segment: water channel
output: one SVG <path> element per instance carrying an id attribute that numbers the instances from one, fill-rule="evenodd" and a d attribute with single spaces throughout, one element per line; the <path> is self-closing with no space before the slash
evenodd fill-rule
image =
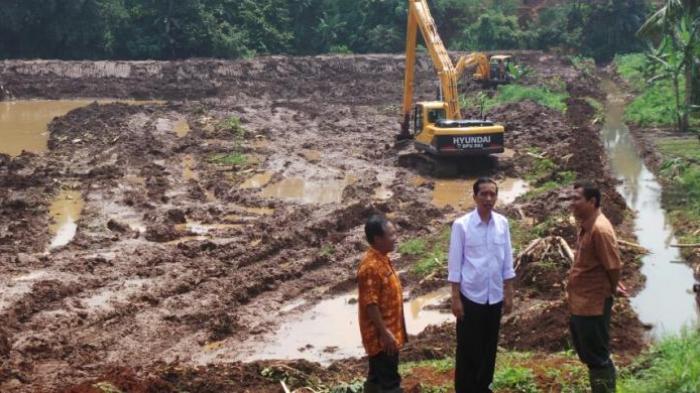
<path id="1" fill-rule="evenodd" d="M 638 153 L 628 128 L 624 122 L 625 99 L 619 88 L 612 81 L 604 81 L 602 86 L 607 95 L 606 121 L 602 131 L 602 136 L 608 155 L 613 174 L 622 181 L 617 190 L 624 198 L 629 207 L 637 213 L 634 219 L 634 230 L 639 243 L 652 252 L 642 258 L 642 272 L 646 277 L 646 287 L 631 301 L 642 322 L 653 325 L 652 336 L 657 339 L 665 335 L 680 333 L 683 327 L 698 322 L 700 315 L 692 291 L 694 281 L 692 270 L 688 265 L 680 262 L 682 258 L 678 249 L 669 246 L 677 242 L 665 210 L 661 206 L 662 187 Z"/>

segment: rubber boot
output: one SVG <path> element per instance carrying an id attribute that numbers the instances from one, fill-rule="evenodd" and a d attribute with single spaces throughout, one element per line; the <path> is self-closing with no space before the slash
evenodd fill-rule
<path id="1" fill-rule="evenodd" d="M 614 367 L 608 367 L 610 368 L 596 369 L 589 369 L 589 377 L 591 388 L 592 393 L 616 393 L 616 372 Z"/>
<path id="2" fill-rule="evenodd" d="M 363 393 L 382 393 L 381 387 L 377 384 L 366 380 L 364 384 L 364 388 Z"/>

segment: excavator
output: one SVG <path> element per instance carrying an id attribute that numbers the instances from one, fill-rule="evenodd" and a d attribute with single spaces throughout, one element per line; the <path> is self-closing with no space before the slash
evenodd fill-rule
<path id="1" fill-rule="evenodd" d="M 489 120 L 461 118 L 457 86 L 457 71 L 448 54 L 438 33 L 426 0 L 409 0 L 406 45 L 406 60 L 403 104 L 402 108 L 403 116 L 400 133 L 396 137 L 400 141 L 413 139 L 416 149 L 438 157 L 451 156 L 486 155 L 504 152 L 504 127 Z M 432 60 L 440 82 L 440 92 L 436 101 L 419 102 L 413 107 L 413 87 L 416 56 L 417 31 L 420 30 L 427 49 Z"/>
<path id="2" fill-rule="evenodd" d="M 510 83 L 513 77 L 508 73 L 509 65 L 514 62 L 512 56 L 503 54 L 489 56 L 480 52 L 476 52 L 465 56 L 461 56 L 455 66 L 456 76 L 457 80 L 461 79 L 463 72 L 471 67 L 475 66 L 475 71 L 473 75 L 474 80 L 486 86 L 491 86 Z"/>

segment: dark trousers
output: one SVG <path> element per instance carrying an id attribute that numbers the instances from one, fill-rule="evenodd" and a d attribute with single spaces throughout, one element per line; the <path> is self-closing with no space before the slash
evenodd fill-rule
<path id="1" fill-rule="evenodd" d="M 574 347 L 581 361 L 587 365 L 589 369 L 598 369 L 615 368 L 610 357 L 609 346 L 609 329 L 613 299 L 608 297 L 605 302 L 603 315 L 599 316 L 584 316 L 572 315 L 570 319 L 570 331 Z"/>
<path id="2" fill-rule="evenodd" d="M 493 380 L 502 309 L 502 302 L 490 305 L 482 305 L 471 301 L 463 296 L 461 297 L 464 313 L 463 319 L 457 321 L 457 343 L 455 377 L 455 393 L 491 393 L 489 386 Z"/>
<path id="3" fill-rule="evenodd" d="M 400 388 L 401 378 L 398 371 L 399 358 L 398 353 L 393 355 L 389 355 L 384 352 L 380 352 L 379 354 L 369 357 L 369 371 L 366 385 L 371 385 L 382 390 L 376 390 L 381 392 L 388 391 L 386 392 L 394 391 Z"/>

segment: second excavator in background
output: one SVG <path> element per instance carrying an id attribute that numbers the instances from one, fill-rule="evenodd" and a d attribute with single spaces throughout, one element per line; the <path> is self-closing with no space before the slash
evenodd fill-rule
<path id="1" fill-rule="evenodd" d="M 406 47 L 406 63 L 404 83 L 403 116 L 398 140 L 413 139 L 416 149 L 437 156 L 484 155 L 504 152 L 504 126 L 485 119 L 461 119 L 457 85 L 457 71 L 450 58 L 438 33 L 426 0 L 409 0 Z M 418 102 L 413 108 L 413 87 L 416 57 L 417 31 L 420 30 L 438 76 L 440 89 L 438 100 L 434 101 Z M 462 73 L 467 66 L 462 65 L 461 69 Z"/>
<path id="2" fill-rule="evenodd" d="M 516 67 L 514 59 L 511 55 L 504 54 L 488 55 L 480 52 L 476 52 L 468 55 L 461 56 L 455 66 L 456 76 L 458 81 L 467 69 L 475 67 L 472 77 L 474 81 L 479 82 L 483 86 L 487 87 L 510 83 L 514 79 L 510 72 L 513 67 Z"/>

